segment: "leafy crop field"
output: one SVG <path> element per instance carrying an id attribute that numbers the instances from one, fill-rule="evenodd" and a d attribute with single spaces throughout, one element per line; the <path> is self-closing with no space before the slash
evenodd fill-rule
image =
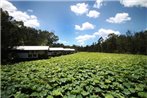
<path id="1" fill-rule="evenodd" d="M 83 52 L 69 55 L 64 56 L 56 57 L 46 60 L 41 60 L 25 62 L 20 63 L 12 65 L 6 65 L 1 67 L 1 88 L 2 98 L 31 98 L 147 98 L 147 56 L 139 55 L 118 54 L 98 53 L 94 53 Z"/>

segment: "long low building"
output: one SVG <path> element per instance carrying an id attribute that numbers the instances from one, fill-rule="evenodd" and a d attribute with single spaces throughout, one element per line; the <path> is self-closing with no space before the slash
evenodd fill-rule
<path id="1" fill-rule="evenodd" d="M 31 59 L 44 58 L 48 58 L 50 56 L 57 56 L 67 54 L 74 53 L 75 51 L 75 49 L 70 48 L 56 47 L 42 46 L 16 46 L 13 48 L 13 52 L 15 52 L 17 54 L 18 58 L 22 58 L 27 59 L 27 58 Z"/>
<path id="2" fill-rule="evenodd" d="M 48 55 L 51 56 L 57 56 L 67 54 L 74 53 L 75 51 L 75 49 L 68 48 L 56 47 L 50 47 L 49 50 Z"/>

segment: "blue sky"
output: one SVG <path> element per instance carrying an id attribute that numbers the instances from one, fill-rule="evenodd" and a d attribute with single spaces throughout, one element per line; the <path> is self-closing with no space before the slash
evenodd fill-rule
<path id="1" fill-rule="evenodd" d="M 119 34 L 123 34 L 129 30 L 133 32 L 140 31 L 147 29 L 147 1 L 145 0 L 140 1 L 138 0 L 134 0 L 134 2 L 129 2 L 129 0 L 115 1 L 101 0 L 79 1 L 81 0 L 75 1 L 74 0 L 68 1 L 64 0 L 52 1 L 48 0 L 44 1 L 34 1 L 36 0 L 30 1 L 9 1 L 3 0 L 2 8 L 8 11 L 10 15 L 12 15 L 16 20 L 20 20 L 24 21 L 25 25 L 31 27 L 32 27 L 43 30 L 54 31 L 55 33 L 59 38 L 59 42 L 68 45 L 74 45 L 72 44 L 81 45 L 89 45 L 98 40 L 98 38 L 102 36 L 102 37 L 106 38 L 107 35 L 111 33 Z"/>

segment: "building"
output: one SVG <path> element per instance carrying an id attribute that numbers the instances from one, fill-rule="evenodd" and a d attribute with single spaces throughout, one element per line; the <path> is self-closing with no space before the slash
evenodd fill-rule
<path id="1" fill-rule="evenodd" d="M 56 56 L 68 54 L 76 52 L 75 51 L 75 49 L 68 48 L 56 47 L 50 47 L 49 50 L 48 55 L 51 56 Z"/>
<path id="2" fill-rule="evenodd" d="M 48 58 L 50 56 L 57 56 L 67 54 L 76 52 L 75 51 L 75 49 L 68 48 L 56 47 L 42 46 L 16 46 L 12 49 L 14 50 L 12 51 L 16 53 L 18 58 L 23 59 L 33 59 L 44 58 Z"/>
<path id="3" fill-rule="evenodd" d="M 17 46 L 13 48 L 13 52 L 14 50 L 17 55 L 19 59 L 20 58 L 26 59 L 27 58 L 33 59 L 37 58 L 35 59 L 40 58 L 44 58 L 48 56 L 48 54 L 49 46 Z"/>

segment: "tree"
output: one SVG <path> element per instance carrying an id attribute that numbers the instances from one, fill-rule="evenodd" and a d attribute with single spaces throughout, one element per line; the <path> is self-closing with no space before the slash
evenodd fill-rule
<path id="1" fill-rule="evenodd" d="M 98 41 L 97 46 L 98 52 L 99 52 L 103 51 L 102 44 L 102 43 L 104 40 L 101 36 Z"/>
<path id="2" fill-rule="evenodd" d="M 147 54 L 147 30 L 145 31 L 137 32 L 133 34 L 129 31 L 127 31 L 125 35 L 117 35 L 113 34 L 113 33 L 108 35 L 107 39 L 103 40 L 103 38 L 101 37 L 99 38 L 97 43 L 93 43 L 93 44 L 88 46 L 87 44 L 85 47 L 78 47 L 77 49 L 80 51 L 89 51 L 94 52 L 92 51 L 104 52 L 119 53 L 128 53 L 137 54 L 135 53 L 140 54 Z"/>
<path id="3" fill-rule="evenodd" d="M 48 33 L 48 37 L 47 35 L 48 39 L 47 37 L 48 41 L 47 45 L 51 45 L 55 42 L 58 41 L 59 37 L 58 39 L 58 36 L 55 36 L 53 32 Z"/>
<path id="4" fill-rule="evenodd" d="M 1 60 L 2 64 L 4 62 L 6 62 L 11 59 L 10 55 L 12 54 L 9 54 L 11 49 L 14 47 L 12 46 L 16 46 L 21 44 L 20 39 L 21 34 L 20 34 L 19 30 L 20 32 L 20 27 L 24 26 L 23 25 L 23 24 L 22 22 L 18 22 L 13 19 L 13 17 L 9 16 L 9 15 L 5 10 L 4 12 L 1 8 L 1 25 L 2 23 L 1 30 L 2 28 L 1 33 Z"/>
<path id="5" fill-rule="evenodd" d="M 141 54 L 147 54 L 147 31 L 143 31 L 145 32 L 139 32 L 134 35 L 134 39 L 133 39 L 135 43 L 135 45 L 133 45 L 137 48 L 135 48 L 135 52 Z"/>
<path id="6" fill-rule="evenodd" d="M 10 59 L 14 57 L 10 56 L 12 55 L 12 51 L 11 51 L 14 46 L 25 45 L 51 45 L 49 46 L 54 45 L 52 44 L 58 40 L 58 36 L 57 36 L 53 34 L 55 33 L 46 31 L 38 30 L 34 29 L 36 28 L 32 28 L 24 26 L 22 21 L 18 21 L 14 20 L 14 18 L 10 16 L 9 16 L 8 12 L 4 11 L 1 8 L 1 25 L 2 23 L 1 30 L 2 28 L 1 33 L 1 57 L 2 57 L 1 59 L 2 63 L 6 63 L 12 60 Z"/>

